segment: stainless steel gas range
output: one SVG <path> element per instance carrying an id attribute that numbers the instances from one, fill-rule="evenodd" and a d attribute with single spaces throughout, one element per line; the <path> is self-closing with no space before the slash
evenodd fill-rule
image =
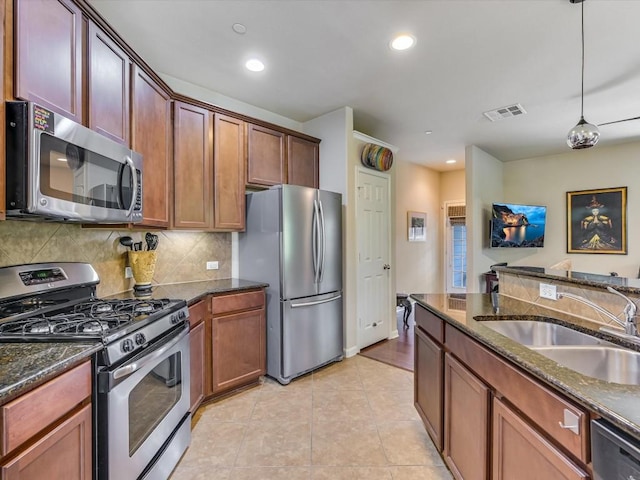
<path id="1" fill-rule="evenodd" d="M 97 480 L 158 480 L 167 478 L 190 443 L 188 310 L 185 300 L 155 299 L 98 299 L 95 294 L 99 278 L 91 265 L 84 263 L 57 263 L 53 264 L 32 264 L 0 268 L 0 342 L 23 341 L 81 341 L 94 340 L 104 344 L 95 361 L 94 383 L 96 471 Z"/>

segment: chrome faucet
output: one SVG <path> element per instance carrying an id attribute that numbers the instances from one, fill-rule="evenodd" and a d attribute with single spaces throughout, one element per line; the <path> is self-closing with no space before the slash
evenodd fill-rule
<path id="1" fill-rule="evenodd" d="M 638 337 L 637 321 L 636 318 L 637 308 L 636 304 L 628 297 L 609 286 L 607 290 L 625 299 L 627 303 L 623 311 L 625 317 L 624 321 L 620 320 L 617 316 L 604 308 L 581 296 L 565 292 L 558 292 L 557 297 L 558 299 L 563 297 L 570 298 L 589 306 L 600 313 L 612 320 L 619 325 L 623 327 L 626 335 Z"/>

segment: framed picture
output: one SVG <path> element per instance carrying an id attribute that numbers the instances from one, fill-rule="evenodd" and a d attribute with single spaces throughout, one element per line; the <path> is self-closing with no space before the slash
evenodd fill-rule
<path id="1" fill-rule="evenodd" d="M 622 254 L 627 254 L 627 187 L 612 188 L 567 192 L 567 253 Z"/>
<path id="2" fill-rule="evenodd" d="M 426 241 L 426 213 L 418 212 L 414 212 L 408 211 L 408 240 L 411 242 L 422 242 Z"/>

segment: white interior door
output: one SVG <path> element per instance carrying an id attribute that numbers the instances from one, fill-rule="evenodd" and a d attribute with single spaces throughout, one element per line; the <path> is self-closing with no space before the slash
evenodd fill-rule
<path id="1" fill-rule="evenodd" d="M 358 348 L 363 348 L 388 337 L 391 323 L 389 299 L 391 295 L 390 288 L 390 221 L 389 202 L 390 180 L 387 174 L 359 169 L 357 183 L 357 203 L 358 269 L 357 281 L 358 285 Z"/>

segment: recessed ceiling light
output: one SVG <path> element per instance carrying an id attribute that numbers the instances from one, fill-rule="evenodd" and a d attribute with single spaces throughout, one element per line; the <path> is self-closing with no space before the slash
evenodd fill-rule
<path id="1" fill-rule="evenodd" d="M 407 34 L 402 34 L 397 36 L 391 41 L 390 45 L 392 49 L 402 51 L 410 48 L 415 45 L 416 41 L 415 37 L 411 35 Z"/>
<path id="2" fill-rule="evenodd" d="M 245 63 L 245 67 L 249 70 L 255 72 L 259 72 L 264 70 L 265 69 L 265 65 L 260 60 L 256 59 L 250 59 Z"/>
<path id="3" fill-rule="evenodd" d="M 433 132 L 430 130 L 428 130 L 424 132 L 426 135 L 431 135 Z"/>
<path id="4" fill-rule="evenodd" d="M 242 35 L 246 33 L 247 30 L 245 25 L 244 25 L 240 23 L 234 23 L 232 26 L 233 31 L 238 34 Z"/>
<path id="5" fill-rule="evenodd" d="M 449 159 L 448 161 L 447 159 L 445 163 L 448 164 L 453 164 L 457 162 L 455 159 Z"/>

